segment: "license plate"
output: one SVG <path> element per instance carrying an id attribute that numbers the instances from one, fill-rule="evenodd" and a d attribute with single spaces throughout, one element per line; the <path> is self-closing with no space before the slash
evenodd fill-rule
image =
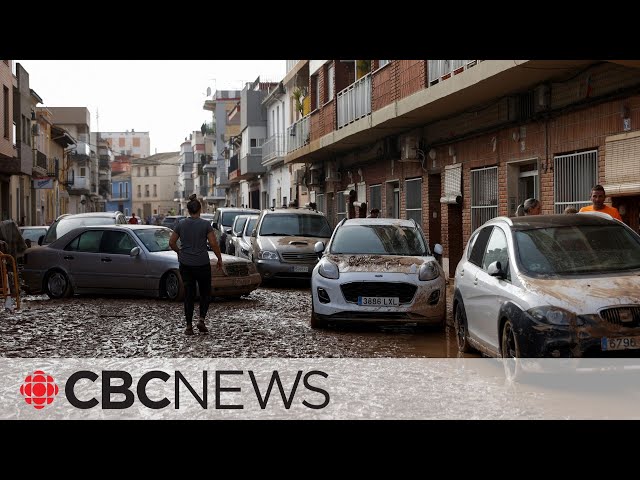
<path id="1" fill-rule="evenodd" d="M 249 285 L 249 284 L 251 280 L 250 278 L 237 278 L 235 279 L 234 280 L 234 285 L 237 286 L 244 286 Z"/>
<path id="2" fill-rule="evenodd" d="M 293 266 L 293 272 L 302 273 L 308 273 L 309 269 L 309 267 L 305 265 L 306 266 Z"/>
<path id="3" fill-rule="evenodd" d="M 392 306 L 399 306 L 399 297 L 358 297 L 358 305 L 365 306 L 385 306 L 383 307 Z"/>
<path id="4" fill-rule="evenodd" d="M 621 337 L 607 338 L 605 337 L 601 339 L 601 349 L 604 351 L 619 350 L 636 349 L 640 349 L 640 336 L 633 336 L 631 337 Z"/>

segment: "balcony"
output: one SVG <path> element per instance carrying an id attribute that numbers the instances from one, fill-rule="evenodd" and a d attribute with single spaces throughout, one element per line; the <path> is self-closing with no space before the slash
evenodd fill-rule
<path id="1" fill-rule="evenodd" d="M 89 157 L 90 155 L 91 150 L 89 144 L 83 141 L 79 141 L 76 143 L 75 154 L 75 155 L 79 155 Z"/>
<path id="2" fill-rule="evenodd" d="M 48 167 L 47 156 L 43 153 L 37 150 L 33 166 L 33 173 L 37 176 L 43 176 L 47 175 Z"/>
<path id="3" fill-rule="evenodd" d="M 254 147 L 250 149 L 250 153 L 241 158 L 239 162 L 239 169 L 237 177 L 236 175 L 236 180 L 247 180 L 259 174 L 266 173 L 266 169 L 262 164 L 262 147 Z"/>
<path id="4" fill-rule="evenodd" d="M 110 160 L 108 155 L 100 155 L 99 160 L 99 169 L 110 169 Z"/>
<path id="5" fill-rule="evenodd" d="M 223 188 L 216 188 L 212 189 L 211 195 L 203 196 L 203 200 L 210 204 L 212 204 L 218 201 L 224 201 L 226 198 L 225 189 Z"/>
<path id="6" fill-rule="evenodd" d="M 480 61 L 478 60 L 428 60 L 428 67 L 429 85 L 434 85 L 449 78 L 453 75 L 460 73 L 465 70 L 474 66 Z"/>
<path id="7" fill-rule="evenodd" d="M 206 173 L 211 173 L 211 174 L 215 173 L 218 167 L 217 162 L 216 160 L 213 160 L 203 166 L 202 170 Z"/>
<path id="8" fill-rule="evenodd" d="M 337 127 L 339 129 L 359 119 L 371 114 L 371 74 L 369 73 L 346 88 L 337 94 Z"/>
<path id="9" fill-rule="evenodd" d="M 284 136 L 281 134 L 277 134 L 267 139 L 264 143 L 262 147 L 262 165 L 267 166 L 271 165 L 282 159 L 285 153 L 284 142 Z"/>
<path id="10" fill-rule="evenodd" d="M 218 173 L 216 176 L 215 185 L 218 187 L 226 187 L 230 185 L 227 168 L 225 168 L 225 164 L 226 160 L 222 157 L 218 159 Z"/>
<path id="11" fill-rule="evenodd" d="M 72 186 L 70 184 L 68 189 L 70 194 L 74 195 L 78 195 L 83 194 L 87 195 L 91 193 L 91 186 L 89 177 L 75 176 Z"/>
<path id="12" fill-rule="evenodd" d="M 290 153 L 300 148 L 309 143 L 309 122 L 310 116 L 307 115 L 287 128 L 287 139 L 288 137 L 287 153 Z"/>

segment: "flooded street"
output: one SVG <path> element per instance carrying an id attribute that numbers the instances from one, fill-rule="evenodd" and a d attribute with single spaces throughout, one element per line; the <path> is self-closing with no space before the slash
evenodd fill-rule
<path id="1" fill-rule="evenodd" d="M 97 358 L 162 357 L 174 358 L 179 357 L 205 358 L 209 357 L 278 358 L 369 358 L 374 357 L 405 358 L 437 358 L 457 356 L 455 338 L 449 328 L 446 332 L 408 327 L 344 326 L 326 330 L 312 330 L 309 325 L 311 302 L 309 285 L 278 284 L 261 287 L 248 296 L 238 300 L 215 299 L 210 308 L 207 323 L 210 333 L 185 336 L 183 332 L 185 326 L 183 304 L 150 298 L 77 296 L 63 300 L 51 300 L 45 295 L 23 297 L 21 309 L 13 313 L 0 311 L 0 355 L 7 357 L 93 357 Z"/>

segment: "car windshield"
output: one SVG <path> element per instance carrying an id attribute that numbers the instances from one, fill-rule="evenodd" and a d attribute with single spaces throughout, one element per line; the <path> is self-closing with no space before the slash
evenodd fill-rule
<path id="1" fill-rule="evenodd" d="M 520 268 L 525 272 L 536 275 L 577 275 L 595 273 L 610 273 L 626 270 L 640 269 L 640 240 L 622 225 L 578 225 L 518 231 L 514 235 L 517 251 L 517 258 Z"/>
<path id="2" fill-rule="evenodd" d="M 338 229 L 334 236 L 330 250 L 332 254 L 358 254 L 381 255 L 399 255 L 422 256 L 429 255 L 429 249 L 419 230 L 413 227 L 406 227 L 394 225 L 347 225 Z"/>
<path id="3" fill-rule="evenodd" d="M 30 240 L 33 242 L 37 242 L 40 236 L 44 235 L 48 232 L 46 228 L 34 228 L 32 229 L 21 229 L 21 233 L 24 240 Z"/>
<path id="4" fill-rule="evenodd" d="M 50 243 L 61 237 L 73 229 L 79 227 L 86 226 L 109 225 L 114 225 L 116 222 L 114 218 L 110 217 L 99 217 L 94 216 L 90 217 L 64 217 L 53 223 L 47 232 L 43 243 Z"/>
<path id="5" fill-rule="evenodd" d="M 153 229 L 148 229 L 134 230 L 135 235 L 143 242 L 148 251 L 153 252 L 167 251 L 170 250 L 169 241 L 171 234 L 171 230 L 167 228 L 155 228 Z"/>
<path id="6" fill-rule="evenodd" d="M 259 233 L 263 236 L 291 236 L 314 237 L 330 237 L 332 232 L 331 228 L 326 218 L 321 215 L 279 214 L 275 215 L 266 215 L 263 219 Z"/>

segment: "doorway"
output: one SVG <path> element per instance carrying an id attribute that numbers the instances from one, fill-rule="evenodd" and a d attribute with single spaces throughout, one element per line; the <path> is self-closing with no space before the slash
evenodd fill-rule
<path id="1" fill-rule="evenodd" d="M 507 211 L 508 216 L 515 216 L 518 205 L 522 204 L 526 199 L 531 198 L 540 199 L 539 185 L 538 162 L 537 158 L 520 161 L 516 161 L 507 163 L 507 190 L 508 194 Z"/>
<path id="2" fill-rule="evenodd" d="M 400 185 L 399 181 L 392 181 L 386 183 L 386 218 L 400 218 Z"/>

